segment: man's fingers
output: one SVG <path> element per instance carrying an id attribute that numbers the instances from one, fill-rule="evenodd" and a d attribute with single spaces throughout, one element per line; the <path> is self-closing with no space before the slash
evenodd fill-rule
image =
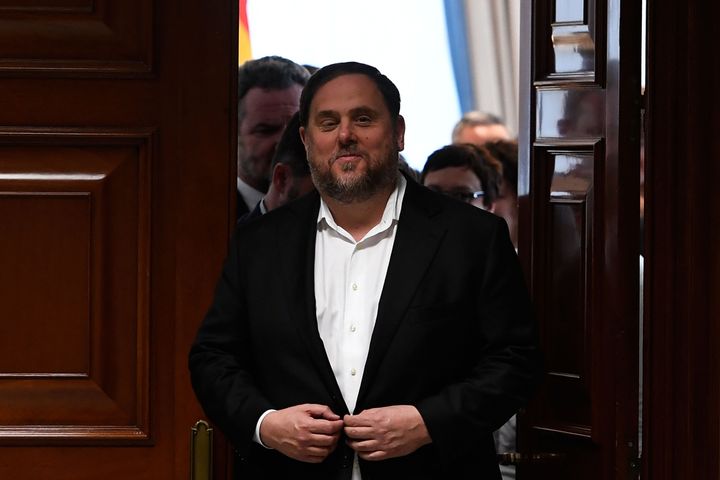
<path id="1" fill-rule="evenodd" d="M 321 447 L 329 447 L 333 446 L 337 443 L 339 439 L 339 435 L 331 435 L 313 434 L 304 442 L 307 446 L 312 447 L 316 446 Z"/>
<path id="2" fill-rule="evenodd" d="M 358 441 L 348 440 L 346 443 L 354 450 L 359 453 L 362 452 L 370 452 L 378 450 L 381 446 L 377 440 L 372 439 L 370 440 L 366 440 Z"/>
<path id="3" fill-rule="evenodd" d="M 316 446 L 312 446 L 305 449 L 305 454 L 312 457 L 320 457 L 325 458 L 331 453 L 333 449 L 324 447 Z"/>
<path id="4" fill-rule="evenodd" d="M 343 427 L 344 423 L 340 419 L 332 421 L 328 420 L 320 419 L 315 419 L 309 427 L 309 432 L 317 434 L 333 435 L 338 434 Z"/>
<path id="5" fill-rule="evenodd" d="M 373 426 L 374 420 L 370 418 L 366 413 L 368 411 L 364 411 L 357 415 L 344 415 L 343 420 L 345 426 L 360 427 L 368 427 Z"/>
<path id="6" fill-rule="evenodd" d="M 346 426 L 344 429 L 345 434 L 350 438 L 355 439 L 367 439 L 373 437 L 374 430 L 370 427 L 354 427 L 356 426 L 350 427 Z"/>
<path id="7" fill-rule="evenodd" d="M 336 420 L 340 420 L 340 416 L 334 413 L 329 407 L 325 405 L 315 404 L 306 404 L 302 406 L 305 411 L 309 413 L 312 417 L 317 418 L 321 418 L 332 421 Z"/>
<path id="8" fill-rule="evenodd" d="M 380 451 L 373 451 L 369 452 L 358 452 L 358 455 L 361 459 L 369 461 L 374 461 L 383 460 L 389 457 L 388 452 Z"/>

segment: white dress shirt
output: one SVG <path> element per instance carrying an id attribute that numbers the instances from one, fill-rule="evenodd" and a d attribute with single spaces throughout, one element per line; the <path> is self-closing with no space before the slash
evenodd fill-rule
<path id="1" fill-rule="evenodd" d="M 237 189 L 243 201 L 248 207 L 248 211 L 252 211 L 252 210 L 257 203 L 262 200 L 265 194 L 256 189 L 245 182 L 239 177 L 237 177 Z"/>
<path id="2" fill-rule="evenodd" d="M 322 201 L 319 209 L 315 249 L 314 282 L 318 328 L 325 350 L 339 387 L 349 411 L 354 413 L 382 291 L 393 247 L 406 186 L 406 179 L 400 174 L 397 185 L 388 200 L 380 222 L 358 241 L 336 223 L 327 205 Z M 356 454 L 353 463 L 352 480 L 362 480 Z"/>
<path id="3" fill-rule="evenodd" d="M 322 200 L 319 212 L 315 249 L 314 282 L 318 328 L 326 353 L 349 411 L 354 411 L 362 378 L 378 307 L 395 238 L 396 226 L 399 218 L 407 180 L 400 176 L 396 188 L 390 196 L 380 221 L 358 242 L 345 230 L 336 224 L 326 204 Z"/>

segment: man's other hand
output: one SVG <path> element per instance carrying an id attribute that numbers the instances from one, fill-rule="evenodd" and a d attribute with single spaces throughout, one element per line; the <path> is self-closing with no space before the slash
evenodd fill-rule
<path id="1" fill-rule="evenodd" d="M 380 460 L 407 455 L 424 445 L 432 442 L 421 415 L 413 405 L 399 405 L 365 410 L 357 415 L 346 415 L 343 420 L 348 445 L 355 450 L 360 458 L 367 460 Z"/>

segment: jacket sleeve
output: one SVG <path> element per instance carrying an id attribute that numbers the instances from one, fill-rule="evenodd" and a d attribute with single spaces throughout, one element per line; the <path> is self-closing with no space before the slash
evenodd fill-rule
<path id="1" fill-rule="evenodd" d="M 468 454 L 477 447 L 479 438 L 491 434 L 527 403 L 542 377 L 542 358 L 539 350 L 537 334 L 529 297 L 520 266 L 504 221 L 498 219 L 487 243 L 488 247 L 481 256 L 473 276 L 477 280 L 475 300 L 472 304 L 471 319 L 475 335 L 479 342 L 468 374 L 461 380 L 448 385 L 435 395 L 422 399 L 416 406 L 423 417 L 436 449 L 446 459 Z"/>
<path id="2" fill-rule="evenodd" d="M 200 327 L 189 354 L 189 366 L 193 388 L 206 414 L 223 432 L 241 453 L 251 444 L 256 424 L 261 414 L 273 407 L 257 388 L 252 374 L 251 347 L 248 333 L 246 301 L 245 301 L 241 260 L 239 258 L 241 228 L 234 236 L 215 291 L 213 302 Z"/>

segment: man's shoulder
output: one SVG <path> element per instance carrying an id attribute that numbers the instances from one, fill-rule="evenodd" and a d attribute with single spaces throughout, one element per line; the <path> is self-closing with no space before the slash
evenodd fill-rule
<path id="1" fill-rule="evenodd" d="M 407 205 L 411 208 L 418 209 L 436 222 L 447 223 L 455 228 L 462 227 L 497 228 L 504 220 L 500 217 L 470 204 L 461 202 L 440 193 L 431 190 L 419 184 L 409 187 L 406 195 Z"/>
<path id="2" fill-rule="evenodd" d="M 319 204 L 319 196 L 314 192 L 311 193 L 280 207 L 263 214 L 257 208 L 237 223 L 236 236 L 252 238 L 258 237 L 261 242 L 266 235 L 274 234 L 279 229 L 287 229 L 291 230 L 302 224 L 310 224 L 317 215 Z"/>

